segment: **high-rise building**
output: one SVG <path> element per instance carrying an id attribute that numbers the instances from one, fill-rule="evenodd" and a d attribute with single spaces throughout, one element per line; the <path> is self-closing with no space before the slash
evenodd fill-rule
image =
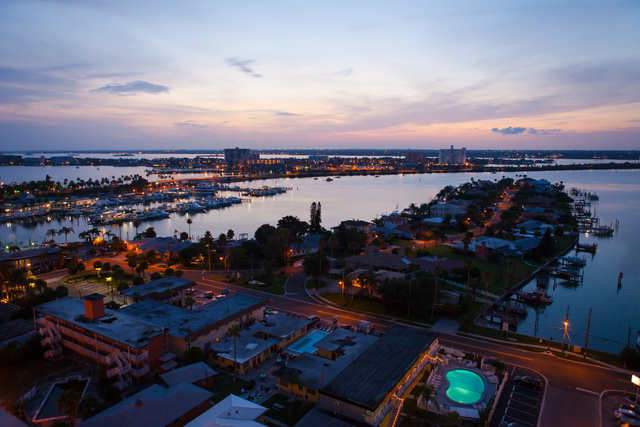
<path id="1" fill-rule="evenodd" d="M 462 164 L 466 163 L 466 148 L 464 147 L 460 149 L 455 149 L 452 144 L 450 149 L 439 149 L 439 164 Z"/>
<path id="2" fill-rule="evenodd" d="M 251 149 L 241 148 L 236 147 L 234 148 L 228 148 L 224 150 L 225 160 L 229 165 L 244 164 L 251 160 L 255 160 L 259 159 L 259 153 L 251 153 Z"/>

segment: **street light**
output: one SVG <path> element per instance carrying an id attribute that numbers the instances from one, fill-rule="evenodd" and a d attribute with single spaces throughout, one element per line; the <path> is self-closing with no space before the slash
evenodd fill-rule
<path id="1" fill-rule="evenodd" d="M 562 344 L 562 354 L 565 355 L 565 342 L 567 334 L 568 321 L 566 319 L 564 322 L 564 334 Z"/>

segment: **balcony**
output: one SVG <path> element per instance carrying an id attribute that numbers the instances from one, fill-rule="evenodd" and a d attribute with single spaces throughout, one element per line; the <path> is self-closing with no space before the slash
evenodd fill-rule
<path id="1" fill-rule="evenodd" d="M 59 343 L 61 341 L 61 337 L 58 335 L 52 335 L 54 336 L 49 336 L 43 339 L 42 341 L 42 345 L 47 345 L 53 347 L 55 343 Z"/>
<path id="2" fill-rule="evenodd" d="M 125 380 L 127 381 L 122 381 L 114 383 L 113 385 L 121 391 L 127 389 L 132 386 L 132 380 L 130 379 Z"/>
<path id="3" fill-rule="evenodd" d="M 112 346 L 96 339 L 94 333 L 87 334 L 81 333 L 65 326 L 55 324 L 45 318 L 38 321 L 45 326 L 50 328 L 53 330 L 57 330 L 66 335 L 88 343 L 91 345 L 96 345 L 101 349 L 109 353 L 122 353 L 123 356 L 131 361 L 138 362 L 144 361 L 148 359 L 148 351 L 144 350 L 139 354 L 130 353 L 124 349 L 123 349 Z"/>
<path id="4" fill-rule="evenodd" d="M 144 365 L 142 368 L 135 370 L 137 369 L 131 369 L 131 373 L 137 377 L 140 377 L 148 373 L 149 373 L 150 370 L 148 365 Z"/>
<path id="5" fill-rule="evenodd" d="M 112 368 L 107 371 L 107 376 L 110 378 L 117 375 L 123 375 L 128 373 L 132 370 L 130 365 L 126 365 L 126 366 L 119 367 L 119 366 Z"/>

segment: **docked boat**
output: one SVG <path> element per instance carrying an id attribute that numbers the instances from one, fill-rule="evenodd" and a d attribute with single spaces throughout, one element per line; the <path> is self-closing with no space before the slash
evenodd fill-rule
<path id="1" fill-rule="evenodd" d="M 325 181 L 329 182 L 333 181 L 333 178 L 329 177 L 325 179 L 327 180 Z"/>
<path id="2" fill-rule="evenodd" d="M 550 304 L 553 302 L 553 298 L 540 289 L 535 290 L 530 292 L 519 292 L 517 295 L 517 300 L 521 302 L 529 303 L 534 304 Z"/>
<path id="3" fill-rule="evenodd" d="M 197 186 L 192 189 L 191 188 L 190 194 L 193 196 L 216 196 L 218 192 L 218 188 L 214 185 L 208 184 L 198 184 Z"/>

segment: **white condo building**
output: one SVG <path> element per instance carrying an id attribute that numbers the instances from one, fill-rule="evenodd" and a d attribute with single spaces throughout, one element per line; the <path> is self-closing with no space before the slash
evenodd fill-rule
<path id="1" fill-rule="evenodd" d="M 466 148 L 464 147 L 460 149 L 454 149 L 453 144 L 450 149 L 439 149 L 439 164 L 462 164 L 466 163 Z"/>

